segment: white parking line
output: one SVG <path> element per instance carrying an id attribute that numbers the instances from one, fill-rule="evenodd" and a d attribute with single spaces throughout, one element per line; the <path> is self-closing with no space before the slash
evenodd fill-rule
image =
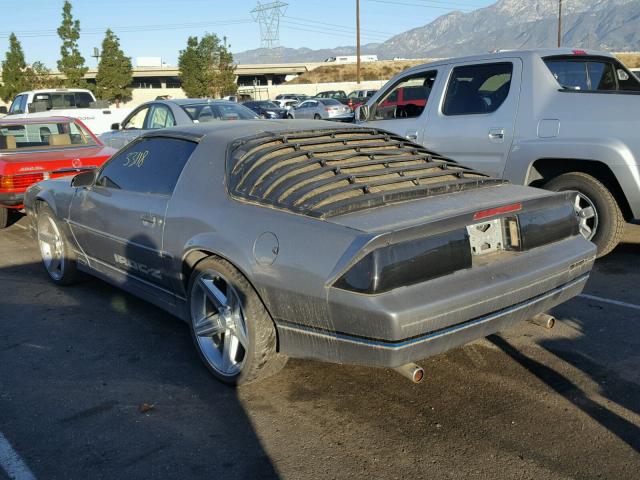
<path id="1" fill-rule="evenodd" d="M 601 302 L 628 308 L 636 310 L 640 310 L 640 305 L 633 304 L 616 300 L 595 296 L 587 294 L 581 294 L 578 296 L 585 298 Z"/>
<path id="2" fill-rule="evenodd" d="M 35 480 L 35 477 L 28 467 L 23 461 L 19 455 L 12 447 L 5 437 L 0 432 L 0 466 L 6 473 L 10 479 L 17 480 Z"/>

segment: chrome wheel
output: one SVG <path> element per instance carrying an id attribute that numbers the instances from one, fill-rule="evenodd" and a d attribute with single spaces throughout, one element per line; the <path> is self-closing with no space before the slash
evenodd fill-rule
<path id="1" fill-rule="evenodd" d="M 579 230 L 581 235 L 588 240 L 590 240 L 596 235 L 598 224 L 598 214 L 595 206 L 591 199 L 582 193 L 578 192 L 574 204 L 574 209 L 579 221 Z"/>
<path id="2" fill-rule="evenodd" d="M 224 376 L 232 377 L 239 374 L 242 370 L 247 356 L 248 342 L 248 331 L 239 295 L 232 285 L 218 272 L 211 270 L 206 270 L 196 279 L 191 291 L 191 320 L 195 338 L 203 357 L 214 370 Z"/>
<path id="3" fill-rule="evenodd" d="M 65 265 L 64 242 L 60 231 L 54 219 L 48 215 L 41 215 L 38 220 L 38 241 L 43 261 L 45 268 L 53 280 L 61 280 L 64 274 Z"/>

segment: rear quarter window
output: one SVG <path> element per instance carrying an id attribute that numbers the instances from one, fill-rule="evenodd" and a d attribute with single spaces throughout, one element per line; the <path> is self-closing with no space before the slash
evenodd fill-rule
<path id="1" fill-rule="evenodd" d="M 564 56 L 560 57 L 548 57 L 544 59 L 545 64 L 562 89 L 574 91 L 597 92 L 628 91 L 640 91 L 640 81 L 615 59 L 597 57 Z"/>
<path id="2" fill-rule="evenodd" d="M 192 141 L 163 137 L 142 138 L 110 159 L 102 170 L 96 183 L 101 187 L 144 193 L 166 195 L 171 195 L 179 177 L 189 158 L 198 144 Z"/>

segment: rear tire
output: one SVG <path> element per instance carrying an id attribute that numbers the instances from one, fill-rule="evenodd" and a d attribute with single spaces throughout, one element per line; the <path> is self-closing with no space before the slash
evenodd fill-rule
<path id="1" fill-rule="evenodd" d="M 315 113 L 313 118 L 316 120 L 321 120 L 322 118 L 319 114 Z"/>
<path id="2" fill-rule="evenodd" d="M 71 285 L 78 282 L 82 278 L 82 274 L 78 271 L 75 252 L 67 238 L 61 225 L 54 213 L 48 205 L 44 204 L 38 208 L 37 215 L 37 238 L 45 270 L 53 282 L 59 285 Z"/>
<path id="3" fill-rule="evenodd" d="M 220 381 L 233 385 L 241 385 L 263 379 L 275 374 L 285 366 L 287 357 L 277 352 L 277 337 L 274 323 L 256 292 L 243 275 L 228 262 L 220 258 L 212 256 L 199 262 L 194 269 L 190 277 L 188 292 L 190 319 L 189 323 L 193 341 L 199 356 L 210 372 Z"/>
<path id="4" fill-rule="evenodd" d="M 3 229 L 7 227 L 9 223 L 9 209 L 2 207 L 0 207 L 0 229 Z"/>
<path id="5" fill-rule="evenodd" d="M 598 257 L 604 256 L 611 252 L 621 240 L 625 227 L 625 220 L 615 198 L 607 187 L 597 179 L 590 175 L 580 172 L 572 172 L 558 176 L 544 185 L 547 190 L 558 191 L 575 190 L 580 194 L 579 205 L 576 214 L 581 214 L 581 234 L 586 238 L 595 243 L 598 248 Z M 590 208 L 594 211 L 594 215 L 590 217 Z"/>

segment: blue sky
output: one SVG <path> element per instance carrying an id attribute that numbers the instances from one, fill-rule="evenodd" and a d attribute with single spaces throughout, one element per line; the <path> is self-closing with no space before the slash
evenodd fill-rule
<path id="1" fill-rule="evenodd" d="M 81 21 L 80 49 L 90 67 L 97 63 L 91 56 L 94 47 L 99 47 L 107 27 L 111 27 L 121 39 L 121 44 L 126 54 L 132 57 L 159 56 L 169 64 L 176 64 L 179 50 L 183 48 L 189 35 L 201 35 L 207 31 L 227 38 L 234 52 L 260 47 L 259 29 L 249 13 L 257 4 L 256 0 L 76 0 L 72 2 L 74 17 Z M 280 44 L 287 47 L 327 48 L 355 44 L 355 0 L 284 0 L 289 4 L 280 27 Z M 362 43 L 380 42 L 400 32 L 426 24 L 437 17 L 453 10 L 468 11 L 491 4 L 495 0 L 361 0 Z M 28 62 L 41 61 L 53 69 L 59 54 L 60 41 L 55 32 L 60 23 L 63 0 L 23 0 L 19 2 L 0 0 L 0 4 L 11 3 L 11 13 L 4 15 L 0 33 L 0 54 L 3 60 L 12 26 L 22 44 Z M 261 0 L 266 3 L 273 0 Z"/>

